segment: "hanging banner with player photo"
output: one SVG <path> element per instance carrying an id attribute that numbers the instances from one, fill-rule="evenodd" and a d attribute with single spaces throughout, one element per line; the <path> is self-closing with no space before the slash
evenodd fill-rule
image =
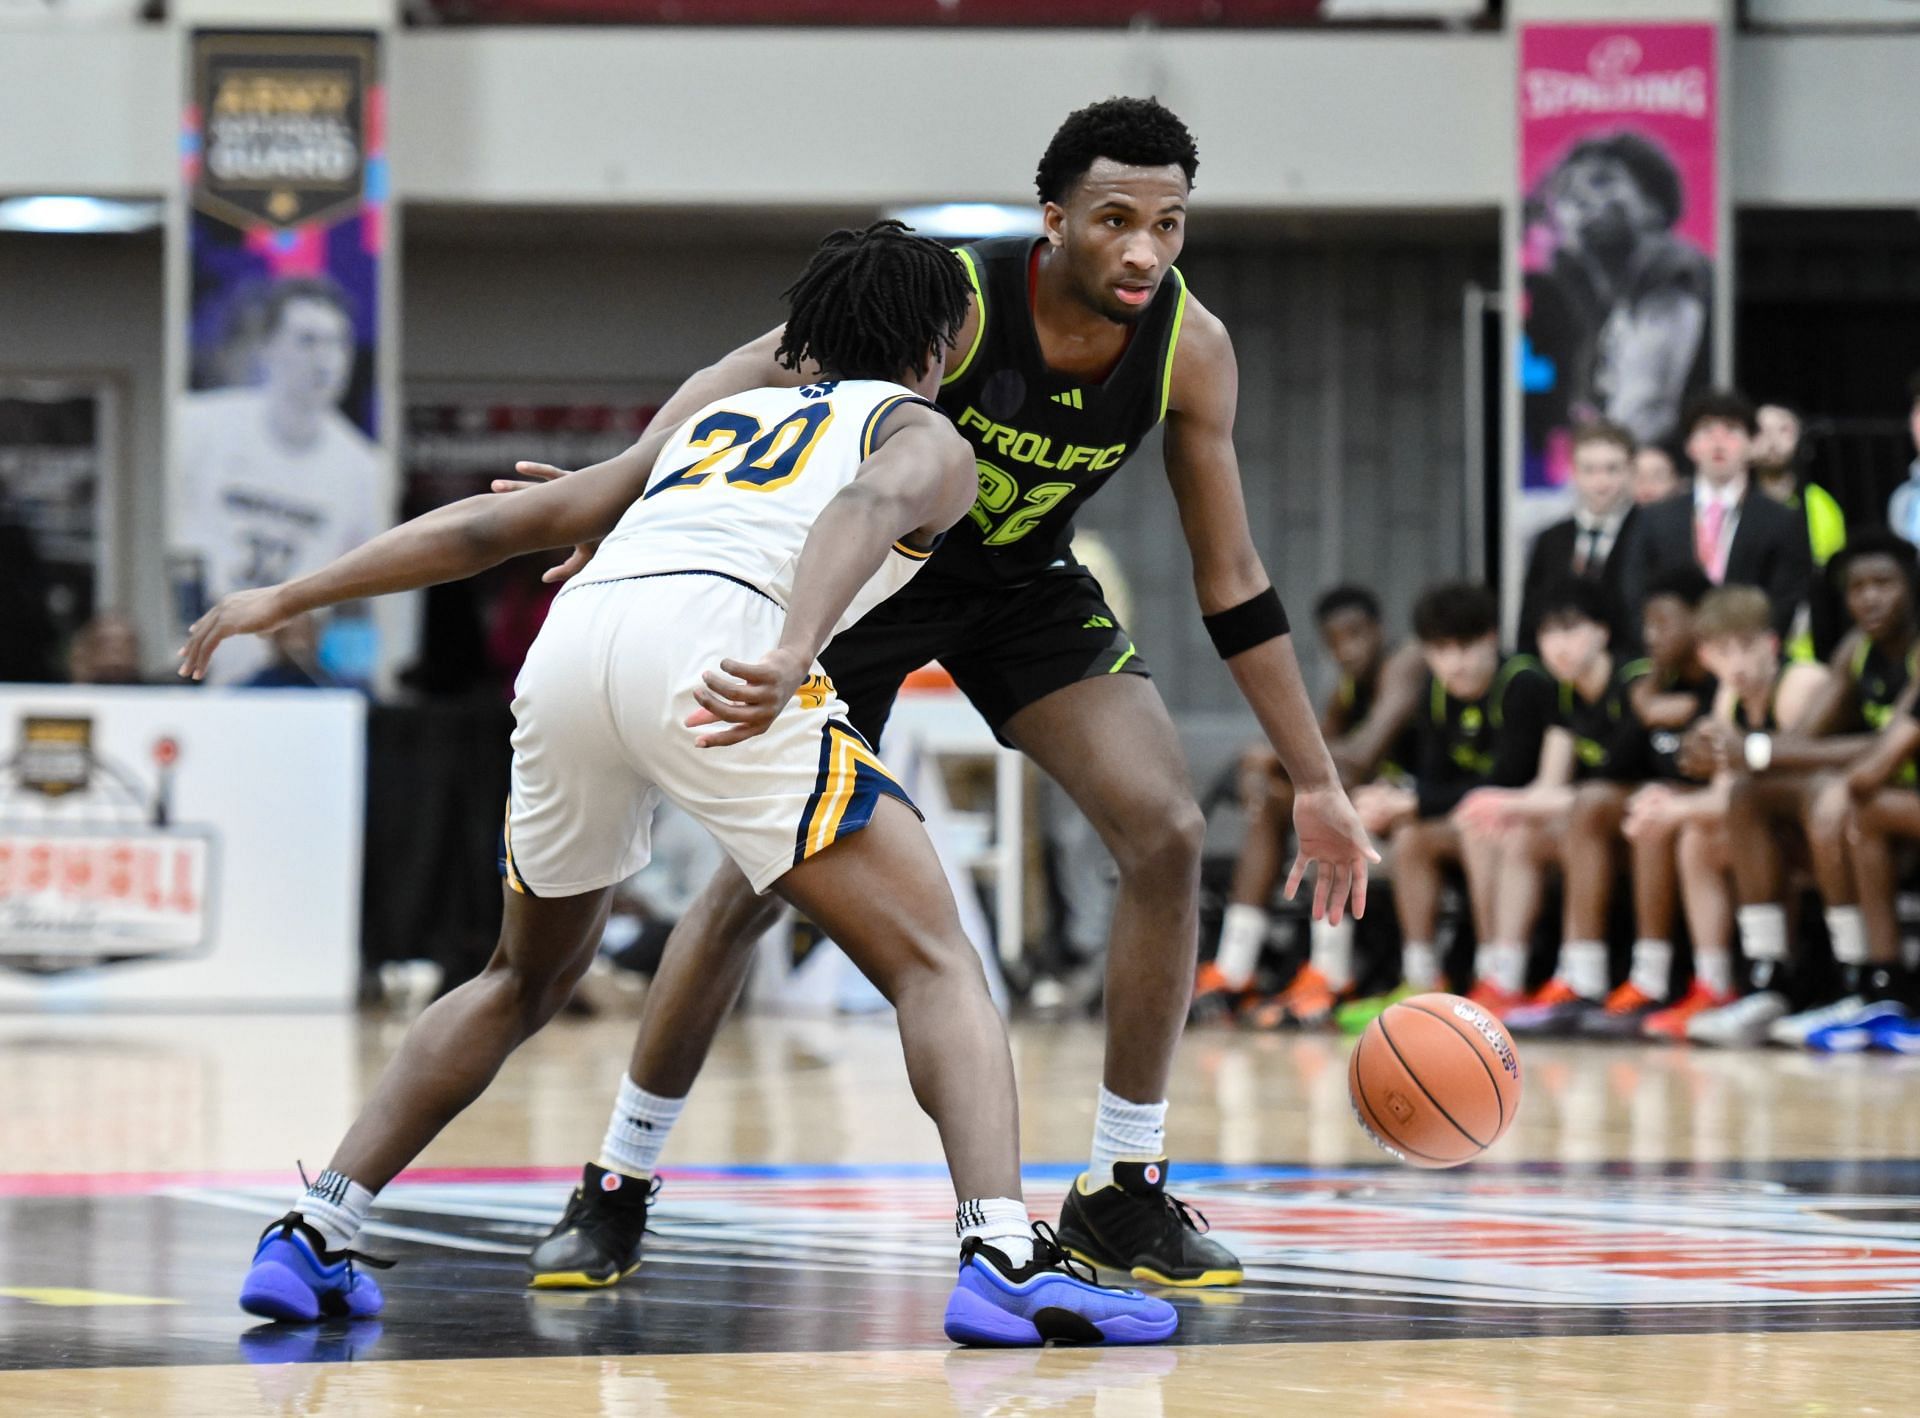
<path id="1" fill-rule="evenodd" d="M 1716 263 L 1720 260 L 1721 186 L 1718 164 L 1716 30 L 1712 24 L 1530 25 L 1522 27 L 1519 76 L 1521 342 L 1516 363 L 1522 404 L 1519 488 L 1524 499 L 1563 488 L 1571 468 L 1571 428 L 1597 417 L 1623 424 L 1640 443 L 1674 444 L 1683 403 L 1709 381 L 1713 363 Z"/>
<path id="2" fill-rule="evenodd" d="M 186 386 L 176 408 L 171 497 L 171 569 L 182 622 L 220 595 L 310 572 L 392 523 L 393 481 L 379 401 L 381 264 L 385 256 L 387 185 L 379 42 L 370 32 L 195 31 L 183 145 L 190 267 Z M 244 681 L 264 663 L 264 645 L 235 642 L 236 656 L 216 670 L 227 681 Z"/>

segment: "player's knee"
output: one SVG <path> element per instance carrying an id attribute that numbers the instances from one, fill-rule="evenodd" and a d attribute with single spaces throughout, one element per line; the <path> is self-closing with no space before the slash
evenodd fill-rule
<path id="1" fill-rule="evenodd" d="M 1204 815 L 1189 797 L 1166 808 L 1141 814 L 1143 820 L 1124 829 L 1114 855 L 1124 878 L 1162 883 L 1170 890 L 1182 890 L 1197 879 L 1206 827 Z"/>
<path id="2" fill-rule="evenodd" d="M 889 1000 L 898 1004 L 902 995 L 917 990 L 987 989 L 986 978 L 978 956 L 967 938 L 957 927 L 950 930 L 928 929 L 910 933 L 904 938 L 902 955 L 874 983 Z"/>
<path id="3" fill-rule="evenodd" d="M 527 1036 L 539 1031 L 567 1003 L 585 968 L 572 969 L 548 964 L 515 960 L 496 956 L 483 973 L 481 982 L 498 997 L 501 1007 L 517 1021 L 522 1035 Z"/>
<path id="4" fill-rule="evenodd" d="M 1617 794 L 1603 788 L 1597 789 L 1590 786 L 1581 789 L 1576 795 L 1569 820 L 1570 830 L 1577 834 L 1592 836 L 1609 834 L 1617 825 L 1621 814 Z"/>
<path id="5" fill-rule="evenodd" d="M 1809 795 L 1809 804 L 1805 820 L 1805 827 L 1811 842 L 1817 847 L 1838 845 L 1844 841 L 1853 812 L 1853 803 L 1845 781 L 1836 776 L 1821 779 Z"/>

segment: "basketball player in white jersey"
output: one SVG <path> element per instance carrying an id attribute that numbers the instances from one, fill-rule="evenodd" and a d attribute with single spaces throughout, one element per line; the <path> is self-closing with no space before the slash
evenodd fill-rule
<path id="1" fill-rule="evenodd" d="M 504 835 L 505 907 L 501 941 L 485 972 L 423 1013 L 325 1171 L 262 1236 L 240 1297 L 246 1311 L 285 1322 L 375 1315 L 384 1301 L 350 1244 L 380 1190 L 488 1084 L 510 1051 L 553 1016 L 593 957 L 615 885 L 647 862 L 651 808 L 663 796 L 703 823 L 757 890 L 774 890 L 824 927 L 895 1006 L 915 1095 L 938 1125 L 959 1201 L 960 1275 L 945 1315 L 950 1338 L 974 1344 L 1143 1343 L 1168 1338 L 1178 1321 L 1166 1302 L 1079 1278 L 1045 1226 L 1032 1226 L 1020 1194 L 1015 1084 L 1004 1033 L 931 845 L 905 794 L 855 731 L 814 657 L 829 638 L 907 580 L 978 493 L 972 450 L 931 403 L 970 290 L 958 260 L 943 247 L 886 223 L 829 237 L 793 288 L 783 358 L 823 369 L 818 383 L 737 394 L 648 439 L 643 473 L 580 474 L 514 498 L 470 498 L 397 528 L 310 577 L 229 597 L 192 628 L 181 672 L 198 678 L 219 642 L 327 604 L 465 577 L 512 556 L 607 537 L 590 571 L 559 596 L 516 683 L 513 775 Z M 657 1183 L 594 1167 L 584 1185 L 644 1209 Z"/>

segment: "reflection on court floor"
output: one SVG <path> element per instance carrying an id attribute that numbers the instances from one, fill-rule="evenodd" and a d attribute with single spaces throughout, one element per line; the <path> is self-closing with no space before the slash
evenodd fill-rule
<path id="1" fill-rule="evenodd" d="M 423 1171 L 386 1192 L 360 1245 L 401 1261 L 384 1279 L 390 1307 L 377 1325 L 257 1326 L 233 1307 L 250 1235 L 286 1208 L 286 1186 L 276 1178 L 0 1178 L 0 1232 L 36 1243 L 12 1248 L 0 1297 L 0 1353 L 11 1367 L 788 1351 L 888 1350 L 942 1345 L 938 1319 L 951 1278 L 950 1191 L 936 1168 L 916 1166 L 691 1168 L 669 1173 L 643 1272 L 613 1293 L 529 1294 L 520 1257 L 562 1208 L 571 1175 L 544 1169 Z M 1233 1291 L 1178 1293 L 1188 1345 L 1745 1331 L 1920 1329 L 1920 1164 L 1864 1162 L 1728 1166 L 1489 1167 L 1436 1175 L 1386 1168 L 1192 1167 L 1181 1189 L 1247 1262 L 1248 1284 Z M 1037 1170 L 1028 1189 L 1038 1215 L 1055 1211 L 1069 1172 Z"/>

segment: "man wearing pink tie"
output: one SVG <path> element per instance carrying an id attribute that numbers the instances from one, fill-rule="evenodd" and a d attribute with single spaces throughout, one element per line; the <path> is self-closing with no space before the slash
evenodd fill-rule
<path id="1" fill-rule="evenodd" d="M 1628 602 L 1637 617 L 1651 582 L 1688 561 L 1699 566 L 1714 585 L 1743 584 L 1756 586 L 1768 595 L 1776 628 L 1784 636 L 1808 595 L 1812 568 L 1807 536 L 1795 513 L 1768 497 L 1752 495 L 1750 464 L 1756 423 L 1753 405 L 1735 390 L 1716 390 L 1694 401 L 1685 414 L 1686 450 L 1695 467 L 1694 489 L 1641 510 L 1639 533 L 1632 539 L 1624 582 Z"/>

